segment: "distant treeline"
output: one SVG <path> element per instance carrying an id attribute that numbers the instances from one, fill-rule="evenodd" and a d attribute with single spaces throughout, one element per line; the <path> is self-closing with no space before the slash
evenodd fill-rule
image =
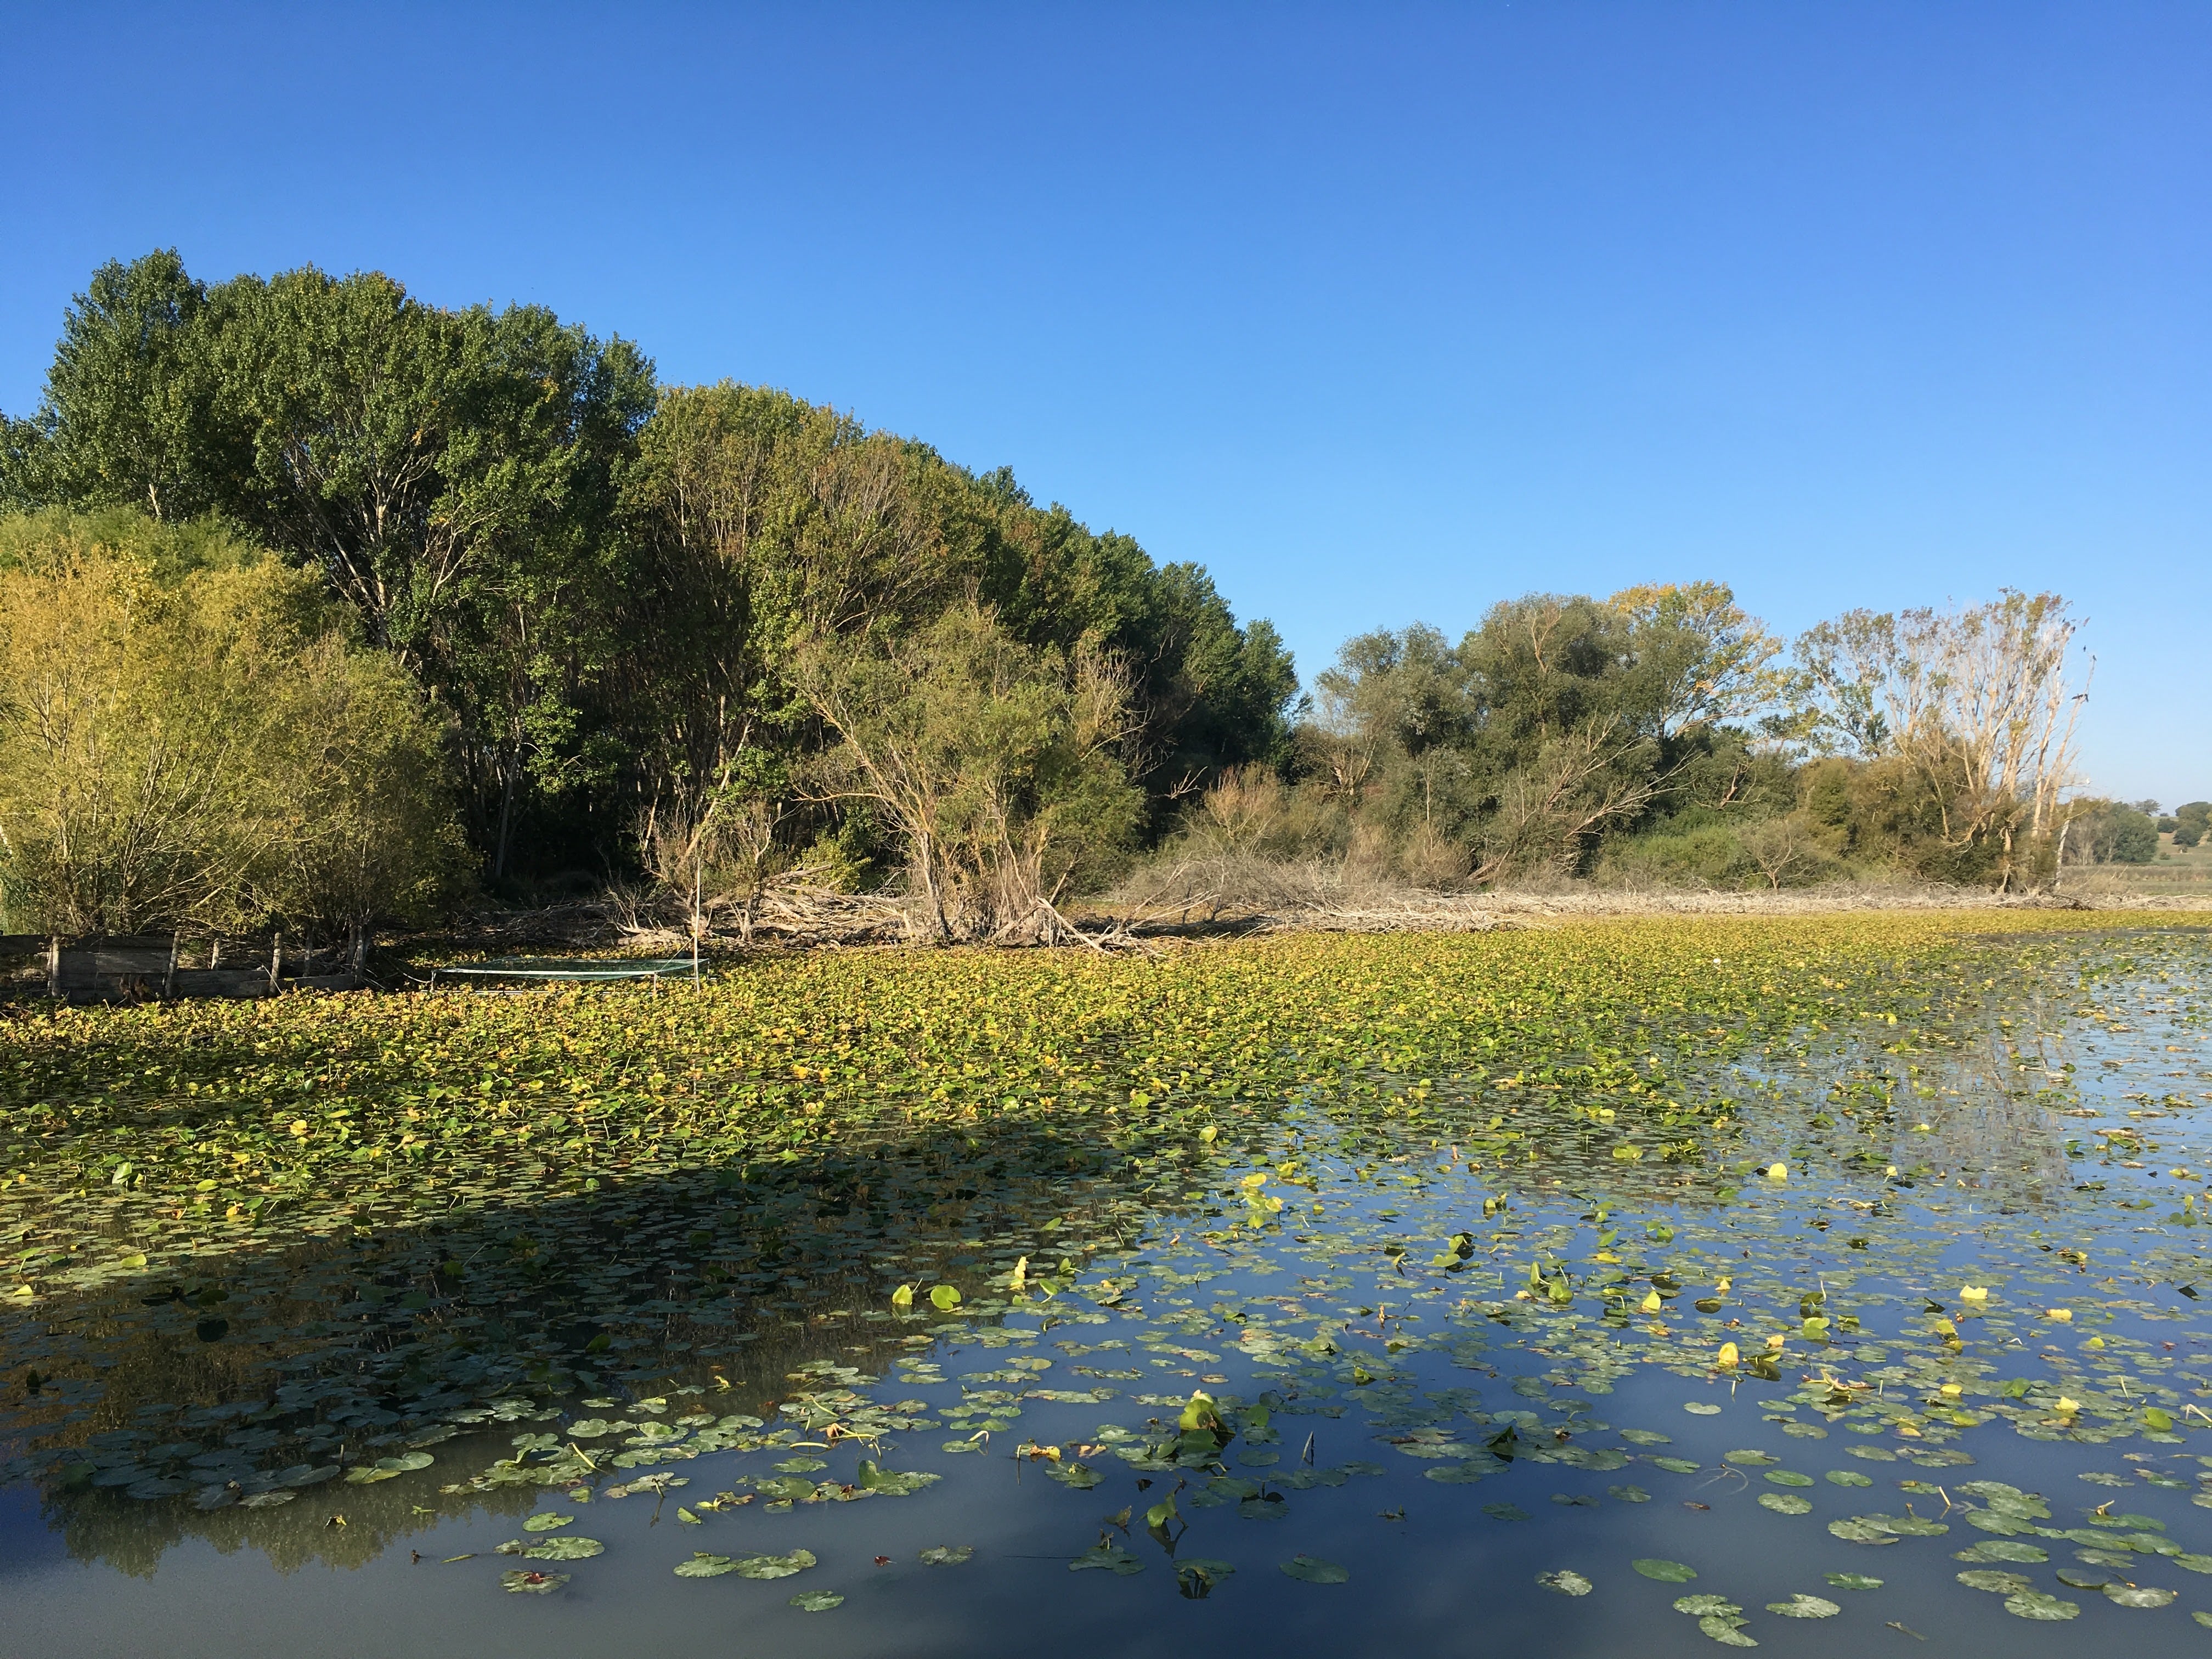
<path id="1" fill-rule="evenodd" d="M 939 935 L 1022 937 L 1150 851 L 1228 840 L 1279 856 L 1363 860 L 1395 878 L 1448 885 L 1541 872 L 1779 884 L 1872 866 L 2008 885 L 2047 879 L 2067 833 L 2072 712 L 2063 602 L 2017 594 L 1967 611 L 1847 616 L 1785 648 L 1713 584 L 1506 602 L 1456 645 L 1425 626 L 1354 639 L 1302 702 L 1291 658 L 1267 623 L 1239 623 L 1200 566 L 1155 563 L 1137 544 L 1033 502 L 1006 470 L 984 474 L 775 390 L 660 386 L 642 354 L 532 307 L 447 309 L 419 303 L 387 276 L 300 270 L 208 285 L 164 252 L 100 269 L 66 314 L 43 405 L 0 441 L 0 831 L 9 925 L 118 931 L 192 917 L 337 927 L 434 910 L 473 885 L 525 898 L 640 878 L 744 911 L 780 872 L 844 888 L 896 884 Z"/>

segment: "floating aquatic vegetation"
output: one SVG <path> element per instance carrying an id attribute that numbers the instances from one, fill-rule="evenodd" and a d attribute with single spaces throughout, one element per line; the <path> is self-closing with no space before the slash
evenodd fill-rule
<path id="1" fill-rule="evenodd" d="M 2201 943 L 2133 939 L 2122 972 L 2109 945 L 2044 934 L 1978 945 L 1888 921 L 1856 925 L 1581 930 L 1528 940 L 1301 941 L 1197 951 L 1147 965 L 957 960 L 937 987 L 873 963 L 795 969 L 814 1001 L 751 969 L 682 999 L 550 998 L 531 1010 L 364 1004 L 381 1047 L 305 1002 L 258 1011 L 264 1026 L 106 1010 L 1 1038 L 30 1062 L 1 1076 L 15 1254 L 27 1381 L 4 1407 L 70 1526 L 125 1530 L 133 1512 L 288 1533 L 340 1559 L 475 1504 L 562 1501 L 519 1523 L 556 1561 L 590 1501 L 632 1498 L 592 1531 L 653 1545 L 665 1504 L 686 1545 L 749 1516 L 1005 1477 L 1069 1565 L 1128 1577 L 1158 1547 L 1192 1599 L 1294 1542 L 1305 1506 L 1354 1504 L 1419 1531 L 1499 1520 L 1594 1528 L 1619 1504 L 1756 1505 L 1802 1521 L 1763 1534 L 1778 1617 L 1831 1617 L 1790 1583 L 1842 1541 L 1956 1554 L 1962 1582 L 2026 1618 L 2123 1617 L 2135 1562 L 2212 1571 L 2192 1533 L 2203 1362 L 2170 1346 L 2212 1269 L 2191 1220 L 2136 1206 L 2186 1151 L 2190 1087 L 2096 1092 L 2087 1037 L 2186 1066 L 2203 1022 Z M 220 1394 L 151 1395 L 143 1370 L 105 1376 L 60 1310 L 99 1309 L 104 1340 L 185 1346 L 228 1365 Z M 2083 1514 L 2003 1480 L 2018 1443 L 2075 1449 L 2125 1500 Z M 787 1577 L 803 1553 L 659 1556 L 680 1577 Z M 1741 1608 L 1714 1597 L 1699 1626 L 1725 1645 L 1751 1644 Z M 289 1500 L 343 1476 L 351 1525 Z M 1626 1382 L 1662 1370 L 1681 1415 Z M 1091 1492 L 1132 1506 L 1097 1536 Z M 2037 1584 L 2100 1589 L 2087 1614 Z M 1654 1559 L 1626 1565 L 1680 1584 L 1693 1569 Z M 2105 1575 L 2047 1565 L 2056 1539 Z M 1537 1583 L 1576 1595 L 1593 1581 L 1562 1569 Z M 91 1087 L 90 1047 L 128 1086 Z"/>

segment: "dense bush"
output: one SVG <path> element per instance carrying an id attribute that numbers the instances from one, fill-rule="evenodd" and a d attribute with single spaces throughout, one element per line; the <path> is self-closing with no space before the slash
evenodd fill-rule
<path id="1" fill-rule="evenodd" d="M 275 922 L 332 934 L 386 915 L 418 915 L 447 896 L 460 873 L 462 847 L 444 786 L 440 731 L 402 668 L 353 641 L 315 580 L 217 531 L 164 528 L 129 512 L 90 516 L 53 512 L 0 522 L 0 896 L 10 930 L 115 933 L 188 922 L 234 927 Z"/>

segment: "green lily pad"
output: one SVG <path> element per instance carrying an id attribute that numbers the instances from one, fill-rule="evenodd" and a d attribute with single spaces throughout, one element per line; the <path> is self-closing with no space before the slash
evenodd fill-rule
<path id="1" fill-rule="evenodd" d="M 1434 1465 L 1423 1470 L 1424 1478 L 1442 1484 L 1472 1484 L 1497 1473 L 1498 1466 L 1494 1463 L 1459 1462 Z"/>
<path id="2" fill-rule="evenodd" d="M 1693 1580 L 1698 1576 L 1696 1570 L 1682 1563 L 1660 1558 L 1640 1558 L 1630 1563 L 1634 1571 L 1645 1577 L 1665 1583 L 1686 1583 Z"/>
<path id="3" fill-rule="evenodd" d="M 1103 1535 L 1096 1545 L 1068 1562 L 1070 1571 L 1105 1570 L 1120 1576 L 1129 1576 L 1142 1571 L 1144 1564 L 1115 1540 Z"/>
<path id="4" fill-rule="evenodd" d="M 1346 1583 L 1350 1577 L 1348 1570 L 1340 1565 L 1301 1553 L 1279 1565 L 1281 1572 L 1294 1578 L 1314 1583 L 1334 1584 Z"/>
<path id="5" fill-rule="evenodd" d="M 950 1565 L 965 1564 L 974 1557 L 974 1547 L 961 1546 L 957 1547 L 933 1547 L 923 1549 L 918 1553 L 917 1559 L 924 1565 Z"/>
<path id="6" fill-rule="evenodd" d="M 1887 1528 L 1875 1524 L 1862 1516 L 1832 1520 L 1827 1525 L 1827 1530 L 1832 1535 L 1846 1541 L 1877 1546 L 1893 1545 L 1898 1541 L 1898 1536 Z"/>
<path id="7" fill-rule="evenodd" d="M 2049 1559 L 2048 1552 L 2039 1547 L 2009 1539 L 1990 1539 L 1980 1541 L 1966 1549 L 1954 1553 L 1954 1559 L 1971 1562 L 1998 1561 L 2040 1565 Z"/>
<path id="8" fill-rule="evenodd" d="M 861 1489 L 888 1496 L 908 1495 L 941 1480 L 942 1476 L 933 1473 L 896 1472 L 882 1469 L 872 1460 L 863 1458 L 859 1462 L 854 1485 Z"/>
<path id="9" fill-rule="evenodd" d="M 1535 1582 L 1540 1586 L 1562 1595 L 1578 1597 L 1589 1595 L 1594 1587 L 1587 1577 L 1571 1570 L 1559 1570 L 1537 1575 Z"/>
<path id="10" fill-rule="evenodd" d="M 2134 1608 L 2157 1608 L 2170 1605 L 2176 1598 L 2176 1593 L 2172 1590 L 2145 1586 L 2119 1584 L 2108 1583 L 2102 1587 L 2102 1592 L 2107 1599 L 2120 1606 Z"/>
<path id="11" fill-rule="evenodd" d="M 1670 1456 L 1655 1456 L 1649 1460 L 1654 1466 L 1668 1472 L 1686 1474 L 1698 1472 L 1702 1466 L 1692 1461 Z"/>
<path id="12" fill-rule="evenodd" d="M 1768 1483 L 1790 1487 L 1808 1487 L 1814 1484 L 1811 1477 L 1797 1472 L 1784 1469 L 1771 1469 L 1765 1472 L 1762 1478 Z"/>
<path id="13" fill-rule="evenodd" d="M 1639 1504 L 1650 1501 L 1651 1494 L 1642 1487 L 1633 1485 L 1617 1485 L 1608 1486 L 1607 1494 L 1618 1501 Z"/>
<path id="14" fill-rule="evenodd" d="M 1886 1581 L 1880 1578 L 1861 1574 L 1847 1572 L 1832 1572 L 1824 1575 L 1824 1581 L 1832 1588 L 1853 1590 L 1870 1590 L 1881 1588 Z"/>
<path id="15" fill-rule="evenodd" d="M 1176 1571 L 1179 1589 L 1190 1599 L 1200 1599 L 1236 1571 L 1234 1565 L 1225 1561 L 1207 1558 L 1188 1558 L 1177 1560 Z"/>
<path id="16" fill-rule="evenodd" d="M 1858 1471 L 1845 1469 L 1832 1469 L 1825 1473 L 1824 1479 L 1832 1485 L 1848 1487 L 1868 1487 L 1873 1485 L 1872 1478 Z"/>
<path id="17" fill-rule="evenodd" d="M 531 1546 L 521 1552 L 526 1559 L 555 1560 L 578 1560 L 593 1558 L 604 1553 L 605 1546 L 600 1540 L 571 1534 L 552 1537 Z"/>
<path id="18" fill-rule="evenodd" d="M 570 1582 L 570 1575 L 518 1570 L 502 1572 L 500 1580 L 501 1587 L 507 1592 L 523 1594 L 550 1594 Z"/>
<path id="19" fill-rule="evenodd" d="M 1672 1443 L 1672 1437 L 1654 1431 L 1638 1429 L 1626 1429 L 1619 1431 L 1622 1439 L 1634 1444 L 1646 1446 Z"/>
<path id="20" fill-rule="evenodd" d="M 2030 1590 L 2008 1596 L 2002 1605 L 2008 1613 L 2024 1619 L 2048 1621 L 2069 1620 L 2079 1615 L 2078 1604 L 2050 1595 L 2046 1593 Z"/>
<path id="21" fill-rule="evenodd" d="M 731 1557 L 696 1552 L 692 1559 L 678 1564 L 673 1570 L 674 1576 L 688 1577 L 713 1577 L 734 1571 L 738 1564 Z"/>
<path id="22" fill-rule="evenodd" d="M 801 1455 L 778 1462 L 772 1466 L 779 1472 L 790 1474 L 811 1474 L 830 1467 L 825 1460 L 808 1455 Z"/>
<path id="23" fill-rule="evenodd" d="M 1688 1413 L 1702 1416 L 1719 1415 L 1723 1408 L 1720 1405 L 1705 1401 L 1691 1401 L 1685 1404 L 1684 1408 Z"/>
<path id="24" fill-rule="evenodd" d="M 1528 1513 L 1511 1503 L 1496 1503 L 1481 1505 L 1481 1511 L 1493 1518 L 1504 1521 L 1525 1521 L 1531 1518 Z"/>
<path id="25" fill-rule="evenodd" d="M 576 1516 L 550 1512 L 538 1512 L 530 1516 L 523 1522 L 523 1528 L 526 1532 L 538 1533 L 554 1530 L 573 1524 Z"/>
<path id="26" fill-rule="evenodd" d="M 1697 1593 L 1677 1598 L 1672 1604 L 1675 1611 L 1695 1617 L 1717 1616 L 1731 1617 L 1741 1614 L 1741 1607 L 1723 1596 L 1708 1593 Z"/>
<path id="27" fill-rule="evenodd" d="M 2070 1567 L 2061 1567 L 2055 1571 L 2059 1581 L 2071 1587 L 2087 1589 L 2100 1589 L 2110 1582 L 2108 1575 Z"/>
<path id="28" fill-rule="evenodd" d="M 1787 1601 L 1777 1601 L 1765 1604 L 1768 1611 L 1779 1616 L 1796 1619 L 1823 1619 L 1838 1615 L 1842 1611 L 1839 1605 L 1826 1599 L 1798 1592 Z"/>
<path id="29" fill-rule="evenodd" d="M 842 1605 L 846 1598 L 842 1593 L 829 1591 L 804 1592 L 789 1598 L 788 1605 L 805 1612 L 817 1613 L 833 1609 Z"/>
<path id="30" fill-rule="evenodd" d="M 742 1577 L 756 1580 L 773 1580 L 791 1576 L 817 1565 L 817 1559 L 810 1552 L 802 1548 L 784 1556 L 760 1555 L 738 1559 L 732 1562 L 732 1570 Z"/>
<path id="31" fill-rule="evenodd" d="M 1993 1593 L 2012 1595 L 2029 1588 L 2031 1581 L 2021 1574 L 1990 1569 L 1972 1569 L 1955 1574 L 1957 1581 L 1971 1588 Z"/>
<path id="32" fill-rule="evenodd" d="M 1770 1492 L 1760 1494 L 1757 1501 L 1763 1507 L 1778 1513 L 1790 1515 L 1804 1515 L 1811 1512 L 1813 1505 L 1804 1498 L 1788 1493 Z"/>

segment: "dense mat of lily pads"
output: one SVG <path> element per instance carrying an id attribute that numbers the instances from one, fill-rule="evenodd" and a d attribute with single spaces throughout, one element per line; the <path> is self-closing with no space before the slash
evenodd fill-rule
<path id="1" fill-rule="evenodd" d="M 1911 1626 L 1882 1566 L 1898 1546 L 1956 1555 L 1953 1593 L 2035 1623 L 2212 1606 L 2212 1425 L 2196 1299 L 2212 1268 L 2197 1248 L 2210 949 L 2193 931 L 2112 933 L 2112 918 L 2037 915 L 1978 936 L 1953 916 L 1621 924 L 1472 938 L 1306 939 L 1182 950 L 1154 960 L 891 952 L 748 965 L 694 991 L 356 998 L 25 1013 L 3 1028 L 7 1475 L 38 1482 L 77 1552 L 146 1571 L 182 1536 L 252 1545 L 273 1561 L 362 1561 L 445 1516 L 511 1515 L 514 1538 L 453 1568 L 490 1568 L 486 1591 L 558 1595 L 611 1549 L 659 1552 L 673 1579 L 792 1580 L 797 1613 L 836 1609 L 859 1567 L 729 1528 L 801 1505 L 907 1498 L 1017 1463 L 1056 1485 L 1065 1566 L 1228 1596 L 1250 1571 L 1328 1587 L 1352 1576 L 1297 1535 L 1305 1506 L 1355 1502 L 1403 1516 L 1408 1477 L 1451 1526 L 1555 1528 L 1559 1559 L 1528 1587 L 1570 1604 L 1665 1589 L 1687 1634 L 1743 1646 L 1829 1618 Z M 1785 1568 L 1748 1603 L 1703 1589 L 1692 1531 L 1675 1555 L 1598 1559 L 1574 1541 L 1577 1510 L 1655 1503 L 1771 1515 Z M 2023 1486 L 2006 1446 L 2063 1449 L 2079 1491 Z M 1653 1376 L 1673 1378 L 1672 1404 L 1615 1424 L 1607 1395 L 1649 1402 Z M 950 1572 L 975 1558 L 951 1536 L 920 1558 Z"/>

